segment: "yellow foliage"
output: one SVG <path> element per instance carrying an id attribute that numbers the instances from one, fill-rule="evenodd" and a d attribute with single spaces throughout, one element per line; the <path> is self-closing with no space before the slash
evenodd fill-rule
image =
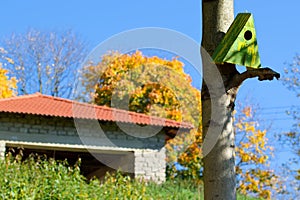
<path id="1" fill-rule="evenodd" d="M 9 58 L 10 57 L 6 57 L 3 59 L 7 60 L 8 63 L 13 64 L 14 64 L 14 63 L 13 59 Z"/>
<path id="2" fill-rule="evenodd" d="M 279 192 L 281 188 L 278 178 L 274 172 L 268 169 L 268 155 L 272 153 L 272 147 L 268 146 L 267 143 L 266 130 L 259 130 L 257 125 L 253 121 L 253 112 L 251 108 L 244 108 L 243 111 L 243 115 L 238 118 L 236 125 L 236 132 L 239 134 L 243 134 L 242 139 L 237 145 L 236 150 L 237 161 L 236 172 L 239 178 L 238 189 L 241 193 L 245 194 L 254 193 L 260 197 L 266 199 L 271 199 L 271 191 Z M 245 168 L 243 168 L 244 165 L 248 166 Z"/>
<path id="3" fill-rule="evenodd" d="M 251 107 L 247 106 L 248 107 L 245 107 L 242 111 L 243 114 L 247 117 L 251 117 L 252 115 L 252 111 Z"/>
<path id="4" fill-rule="evenodd" d="M 0 98 L 7 98 L 15 95 L 16 94 L 16 90 L 15 90 L 17 86 L 17 82 L 15 78 L 13 78 L 9 79 L 7 75 L 8 71 L 4 69 L 1 68 L 1 62 L 0 65 Z"/>
<path id="5" fill-rule="evenodd" d="M 85 67 L 83 75 L 83 84 L 87 89 L 92 88 L 96 90 L 92 92 L 94 104 L 112 106 L 112 98 L 114 95 L 121 101 L 129 97 L 129 110 L 137 112 L 155 115 L 168 118 L 179 121 L 186 121 L 195 124 L 199 123 L 200 97 L 200 92 L 191 85 L 191 77 L 184 73 L 183 67 L 183 63 L 176 58 L 170 60 L 162 59 L 156 56 L 150 57 L 144 56 L 139 50 L 131 54 L 122 54 L 115 52 L 104 55 L 101 62 L 94 65 L 92 64 Z M 158 110 L 152 105 L 160 105 L 162 109 Z"/>

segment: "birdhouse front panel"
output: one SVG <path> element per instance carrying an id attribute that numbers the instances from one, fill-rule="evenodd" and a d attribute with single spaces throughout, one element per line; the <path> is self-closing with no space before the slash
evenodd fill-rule
<path id="1" fill-rule="evenodd" d="M 220 64 L 225 63 L 230 63 L 248 67 L 253 68 L 258 68 L 261 66 L 260 59 L 258 51 L 258 46 L 256 37 L 256 33 L 254 25 L 253 15 L 249 13 L 240 13 L 236 18 L 225 35 L 223 39 L 216 49 L 213 55 L 213 59 L 215 63 Z"/>

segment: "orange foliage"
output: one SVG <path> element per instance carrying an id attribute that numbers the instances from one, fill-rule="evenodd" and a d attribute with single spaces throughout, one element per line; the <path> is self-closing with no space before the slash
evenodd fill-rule
<path id="1" fill-rule="evenodd" d="M 177 162 L 186 169 L 184 170 L 177 170 L 174 165 L 169 166 L 168 174 L 169 178 L 174 178 L 178 176 L 182 178 L 190 178 L 197 182 L 202 182 L 202 176 L 200 173 L 203 165 L 202 162 L 202 151 L 201 147 L 202 141 L 202 135 L 199 127 L 199 132 L 195 129 L 188 133 L 183 134 L 178 136 L 172 140 L 168 141 L 166 147 L 168 155 L 167 160 L 168 163 L 173 163 Z"/>
<path id="2" fill-rule="evenodd" d="M 198 128 L 200 115 L 200 92 L 191 85 L 191 80 L 190 76 L 184 73 L 183 66 L 184 64 L 176 58 L 170 60 L 162 59 L 156 56 L 150 57 L 144 56 L 139 50 L 131 54 L 121 54 L 116 52 L 104 55 L 101 62 L 93 65 L 86 66 L 83 71 L 83 83 L 86 89 L 90 91 L 94 103 L 111 107 L 117 107 L 141 113 L 155 115 L 179 121 L 183 121 L 193 123 Z"/>

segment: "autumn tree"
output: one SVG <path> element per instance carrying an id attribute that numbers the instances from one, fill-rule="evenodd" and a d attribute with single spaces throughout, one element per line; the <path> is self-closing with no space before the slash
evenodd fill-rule
<path id="1" fill-rule="evenodd" d="M 198 90 L 191 85 L 191 77 L 183 72 L 183 63 L 175 58 L 171 61 L 159 58 L 157 56 L 149 57 L 143 55 L 140 51 L 129 54 L 122 54 L 115 52 L 110 54 L 104 55 L 101 62 L 95 65 L 86 65 L 82 72 L 82 83 L 85 90 L 92 96 L 91 100 L 98 105 L 103 105 L 111 107 L 121 107 L 128 110 L 167 118 L 179 121 L 183 121 L 192 123 L 198 127 L 200 112 L 200 94 Z"/>
<path id="2" fill-rule="evenodd" d="M 251 106 L 245 106 L 243 105 L 235 115 L 234 126 L 235 126 L 236 142 L 235 154 L 236 163 L 237 191 L 242 194 L 254 196 L 266 199 L 270 199 L 272 194 L 283 193 L 283 186 L 278 174 L 276 174 L 274 169 L 270 168 L 270 159 L 273 155 L 274 148 L 268 144 L 267 131 L 259 127 L 258 119 L 254 117 L 255 109 Z M 191 141 L 190 138 L 177 137 L 173 142 L 167 144 L 167 148 L 172 155 L 167 158 L 170 159 L 177 160 L 185 168 L 178 170 L 175 168 L 169 171 L 170 175 L 191 179 L 196 182 L 202 184 L 202 174 L 203 168 L 202 161 L 201 148 L 197 148 L 197 142 L 191 142 L 189 147 L 180 152 L 181 146 L 186 140 Z M 174 159 L 177 155 L 178 159 Z"/>
<path id="3" fill-rule="evenodd" d="M 14 33 L 0 41 L 0 46 L 2 50 L 0 53 L 0 60 L 3 64 L 18 80 L 18 95 L 27 94 L 37 92 L 54 96 L 59 96 L 67 98 L 71 97 L 74 80 L 79 66 L 81 62 L 87 54 L 85 43 L 71 30 L 58 32 L 60 31 L 53 32 L 41 31 L 30 29 L 26 33 L 18 34 Z"/>
<path id="4" fill-rule="evenodd" d="M 204 195 L 205 199 L 236 199 L 236 188 L 235 161 L 234 157 L 235 153 L 235 136 L 233 126 L 233 114 L 235 102 L 239 87 L 247 79 L 257 77 L 260 81 L 267 80 L 272 80 L 275 76 L 277 79 L 280 75 L 269 68 L 262 68 L 247 70 L 241 73 L 237 71 L 236 66 L 225 62 L 214 66 L 211 58 L 216 48 L 223 38 L 234 18 L 233 0 L 202 0 L 202 35 L 201 50 L 203 66 L 203 79 L 201 92 L 202 110 L 202 122 L 204 143 L 203 150 L 204 156 L 203 160 L 204 166 Z"/>
<path id="5" fill-rule="evenodd" d="M 128 54 L 122 54 L 113 52 L 103 56 L 101 62 L 93 65 L 87 65 L 82 71 L 82 84 L 84 89 L 79 93 L 85 96 L 92 95 L 85 101 L 92 101 L 97 104 L 112 107 L 116 107 L 132 111 L 171 119 L 179 121 L 191 122 L 196 127 L 189 133 L 184 132 L 178 133 L 174 140 L 169 140 L 166 146 L 168 154 L 168 175 L 173 176 L 178 175 L 180 172 L 176 170 L 175 163 L 179 163 L 189 170 L 182 171 L 184 177 L 195 178 L 195 180 L 199 180 L 201 165 L 201 130 L 199 125 L 200 121 L 200 92 L 191 85 L 191 77 L 183 72 L 183 63 L 176 58 L 170 60 L 162 59 L 156 56 L 150 57 L 145 56 L 139 51 Z"/>
<path id="6" fill-rule="evenodd" d="M 0 99 L 3 98 L 7 98 L 12 96 L 16 94 L 16 86 L 17 82 L 15 78 L 9 78 L 7 74 L 8 72 L 9 71 L 2 68 L 2 63 L 0 63 Z"/>

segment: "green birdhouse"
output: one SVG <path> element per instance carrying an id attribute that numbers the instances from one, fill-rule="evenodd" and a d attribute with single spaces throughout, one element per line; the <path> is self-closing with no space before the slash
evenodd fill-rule
<path id="1" fill-rule="evenodd" d="M 254 25 L 253 15 L 249 13 L 241 13 L 237 15 L 234 21 L 225 35 L 223 39 L 216 49 L 212 57 L 215 63 L 217 64 L 230 63 L 248 67 L 251 68 L 258 68 L 261 66 L 260 59 L 258 51 L 258 46 L 256 37 L 256 33 Z"/>

